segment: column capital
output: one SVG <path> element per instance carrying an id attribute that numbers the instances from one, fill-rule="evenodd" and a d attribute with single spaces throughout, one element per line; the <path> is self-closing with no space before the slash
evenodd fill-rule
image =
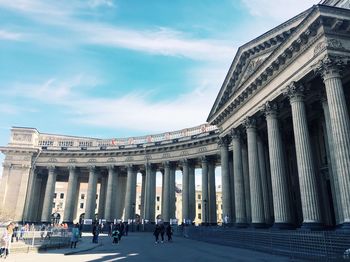
<path id="1" fill-rule="evenodd" d="M 88 166 L 89 173 L 90 172 L 95 172 L 96 170 L 96 166 L 92 165 L 90 166 Z"/>
<path id="2" fill-rule="evenodd" d="M 219 137 L 218 145 L 221 147 L 228 147 L 229 143 L 230 145 L 231 139 L 229 135 L 226 135 L 222 137 Z"/>
<path id="3" fill-rule="evenodd" d="M 108 171 L 114 171 L 115 167 L 115 165 L 111 165 L 113 164 L 107 166 Z"/>
<path id="4" fill-rule="evenodd" d="M 54 172 L 56 167 L 53 165 L 51 165 L 47 167 L 48 171 L 50 172 Z"/>
<path id="5" fill-rule="evenodd" d="M 316 74 L 320 74 L 323 79 L 324 80 L 328 80 L 327 79 L 336 77 L 340 77 L 342 71 L 344 67 L 344 63 L 340 57 L 327 55 L 317 63 L 314 70 Z"/>
<path id="6" fill-rule="evenodd" d="M 248 116 L 244 119 L 243 124 L 244 125 L 246 129 L 256 129 L 256 126 L 257 122 L 255 117 Z"/>
<path id="7" fill-rule="evenodd" d="M 70 165 L 67 167 L 69 171 L 75 171 L 76 170 L 76 166 L 74 165 Z"/>
<path id="8" fill-rule="evenodd" d="M 231 128 L 230 134 L 232 139 L 240 139 L 240 138 L 242 134 L 241 135 L 241 130 L 237 128 L 233 128 L 232 130 Z"/>
<path id="9" fill-rule="evenodd" d="M 206 156 L 202 156 L 200 159 L 202 164 L 207 164 L 208 162 L 208 157 Z"/>
<path id="10" fill-rule="evenodd" d="M 136 166 L 131 164 L 129 164 L 126 166 L 128 171 L 135 172 L 136 170 Z"/>
<path id="11" fill-rule="evenodd" d="M 306 90 L 304 86 L 304 85 L 301 84 L 294 81 L 293 81 L 284 89 L 283 94 L 288 97 L 289 97 L 291 103 L 298 101 L 303 101 L 305 96 L 305 92 Z"/>
<path id="12" fill-rule="evenodd" d="M 278 111 L 278 106 L 276 102 L 267 101 L 262 107 L 262 111 L 264 112 L 266 118 L 267 117 L 277 117 Z"/>

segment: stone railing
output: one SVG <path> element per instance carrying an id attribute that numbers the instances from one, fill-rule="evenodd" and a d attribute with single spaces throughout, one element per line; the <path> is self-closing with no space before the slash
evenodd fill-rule
<path id="1" fill-rule="evenodd" d="M 70 149 L 79 148 L 77 149 L 110 148 L 144 147 L 150 145 L 156 145 L 169 142 L 176 142 L 184 140 L 194 139 L 198 136 L 207 135 L 214 133 L 218 131 L 217 127 L 206 124 L 171 132 L 169 132 L 153 135 L 141 136 L 137 137 L 119 138 L 104 139 L 88 138 L 69 136 L 45 134 L 38 134 L 38 138 L 36 146 L 46 149 L 63 148 Z"/>

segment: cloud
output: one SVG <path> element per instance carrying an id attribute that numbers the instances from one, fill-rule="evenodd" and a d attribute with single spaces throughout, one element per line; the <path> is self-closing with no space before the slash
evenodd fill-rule
<path id="1" fill-rule="evenodd" d="M 0 39 L 16 41 L 21 40 L 22 36 L 20 33 L 11 32 L 3 30 L 0 30 Z"/>
<path id="2" fill-rule="evenodd" d="M 87 2 L 89 3 L 89 5 L 94 8 L 99 7 L 115 7 L 116 5 L 114 1 L 112 0 L 91 0 Z"/>
<path id="3" fill-rule="evenodd" d="M 318 3 L 320 1 L 314 0 L 241 0 L 248 10 L 251 15 L 261 17 L 267 18 L 272 18 L 277 20 L 282 21 L 289 19 L 294 16 L 304 11 L 309 8 L 313 5 Z"/>

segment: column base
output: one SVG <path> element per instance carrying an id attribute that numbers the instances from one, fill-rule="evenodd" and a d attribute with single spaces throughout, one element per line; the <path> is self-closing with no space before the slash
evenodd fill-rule
<path id="1" fill-rule="evenodd" d="M 291 230 L 295 229 L 295 225 L 294 225 L 290 223 L 274 223 L 272 227 L 270 228 L 273 230 Z"/>
<path id="2" fill-rule="evenodd" d="M 256 228 L 266 228 L 269 226 L 264 223 L 253 223 L 252 222 L 251 227 Z"/>
<path id="3" fill-rule="evenodd" d="M 249 224 L 247 223 L 235 223 L 235 227 L 240 228 L 245 228 L 249 226 Z"/>
<path id="4" fill-rule="evenodd" d="M 320 223 L 303 223 L 301 227 L 300 226 L 299 230 L 314 231 L 320 231 L 325 229 L 324 224 Z"/>

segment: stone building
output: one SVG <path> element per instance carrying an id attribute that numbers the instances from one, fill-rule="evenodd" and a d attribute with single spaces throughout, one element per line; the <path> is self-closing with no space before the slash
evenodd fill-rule
<path id="1" fill-rule="evenodd" d="M 207 124 L 182 130 L 149 136 L 120 139 L 101 139 L 45 134 L 31 128 L 12 127 L 9 145 L 0 148 L 5 155 L 0 193 L 0 207 L 2 214 L 18 221 L 50 221 L 52 213 L 52 201 L 56 182 L 68 182 L 63 222 L 72 222 L 77 213 L 78 189 L 81 183 L 87 183 L 85 218 L 94 218 L 97 189 L 99 195 L 98 216 L 109 221 L 116 217 L 133 218 L 135 214 L 136 188 L 136 176 L 139 172 L 142 176 L 141 203 L 140 216 L 152 222 L 156 220 L 156 171 L 162 172 L 163 177 L 161 214 L 164 221 L 168 221 L 175 216 L 175 171 L 182 171 L 181 216 L 192 221 L 196 218 L 196 192 L 194 176 L 194 168 L 200 168 L 202 173 L 201 216 L 204 223 L 217 223 L 215 172 L 215 166 L 221 166 L 222 188 L 222 216 L 226 218 L 226 222 L 241 226 L 309 227 L 314 228 L 332 227 L 337 225 L 348 226 L 350 222 L 350 124 L 349 120 L 350 86 L 350 19 L 349 0 L 327 0 L 308 9 L 239 48 L 207 119 Z"/>

